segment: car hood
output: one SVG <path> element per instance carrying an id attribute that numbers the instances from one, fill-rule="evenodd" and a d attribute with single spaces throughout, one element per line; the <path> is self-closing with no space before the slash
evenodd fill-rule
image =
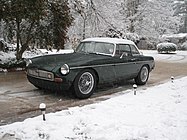
<path id="1" fill-rule="evenodd" d="M 107 56 L 95 54 L 78 53 L 74 52 L 76 53 L 64 54 L 46 55 L 44 56 L 36 57 L 32 59 L 32 64 L 29 65 L 29 68 L 34 68 L 46 70 L 51 71 L 55 68 L 57 67 L 61 67 L 62 65 L 67 64 L 69 65 L 69 67 L 83 66 L 95 64 L 100 64 L 104 62 L 99 60 L 107 59 L 112 56 Z M 105 61 L 104 61 L 105 63 L 107 62 Z"/>

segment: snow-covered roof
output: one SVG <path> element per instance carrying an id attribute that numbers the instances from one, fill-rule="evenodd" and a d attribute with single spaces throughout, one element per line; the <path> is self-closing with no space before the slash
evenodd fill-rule
<path id="1" fill-rule="evenodd" d="M 164 38 L 182 38 L 187 37 L 187 33 L 180 33 L 178 34 L 165 34 L 161 36 Z"/>
<path id="2" fill-rule="evenodd" d="M 82 42 L 92 41 L 95 42 L 104 42 L 116 44 L 133 44 L 134 46 L 134 42 L 126 39 L 113 38 L 103 37 L 97 37 L 93 38 L 88 38 L 83 40 Z"/>

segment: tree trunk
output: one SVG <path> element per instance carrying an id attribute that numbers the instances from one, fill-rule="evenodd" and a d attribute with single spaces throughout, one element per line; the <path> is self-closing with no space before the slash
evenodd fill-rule
<path id="1" fill-rule="evenodd" d="M 16 19 L 16 24 L 17 28 L 16 32 L 17 36 L 17 42 L 16 55 L 16 59 L 19 60 L 21 59 L 19 53 L 20 45 L 19 47 L 20 43 L 20 21 L 17 17 Z"/>
<path id="2" fill-rule="evenodd" d="M 129 30 L 131 33 L 134 33 L 134 22 L 132 18 L 130 21 L 130 25 Z"/>
<path id="3" fill-rule="evenodd" d="M 185 14 L 184 25 L 184 32 L 187 33 L 187 13 Z"/>
<path id="4" fill-rule="evenodd" d="M 18 59 L 16 60 L 21 60 L 22 58 L 22 56 L 25 51 L 28 47 L 28 44 L 24 43 L 26 44 L 23 44 L 21 48 L 17 53 L 17 57 Z"/>
<path id="5" fill-rule="evenodd" d="M 86 14 L 85 13 L 81 13 L 81 16 L 83 20 L 83 31 L 82 38 L 85 39 L 86 33 L 86 19 L 87 21 Z"/>
<path id="6" fill-rule="evenodd" d="M 85 34 L 86 30 L 85 27 L 86 29 L 85 21 L 84 19 L 83 26 L 83 39 L 85 39 Z"/>
<path id="7" fill-rule="evenodd" d="M 17 50 L 16 58 L 17 60 L 21 60 L 22 58 L 22 56 L 24 52 L 28 47 L 29 42 L 31 39 L 31 31 L 33 27 L 35 22 L 33 21 L 30 26 L 28 30 L 28 34 L 26 40 L 24 44 L 23 45 L 21 40 L 21 44 L 21 48 L 17 48 L 20 50 Z M 19 39 L 20 41 L 21 39 L 21 38 L 20 36 Z"/>

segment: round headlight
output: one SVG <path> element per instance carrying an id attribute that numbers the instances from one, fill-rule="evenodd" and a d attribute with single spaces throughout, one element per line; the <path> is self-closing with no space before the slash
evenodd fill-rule
<path id="1" fill-rule="evenodd" d="M 69 66 L 66 64 L 64 64 L 61 68 L 60 70 L 63 75 L 65 75 L 69 73 Z"/>

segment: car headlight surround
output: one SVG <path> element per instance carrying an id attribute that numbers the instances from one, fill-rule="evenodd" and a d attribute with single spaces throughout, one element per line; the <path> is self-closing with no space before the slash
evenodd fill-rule
<path id="1" fill-rule="evenodd" d="M 70 70 L 68 65 L 66 64 L 64 64 L 60 69 L 61 74 L 65 75 L 69 73 Z"/>
<path id="2" fill-rule="evenodd" d="M 31 63 L 32 65 L 32 60 L 31 59 L 27 59 L 29 60 L 26 60 L 26 67 L 28 67 Z"/>

